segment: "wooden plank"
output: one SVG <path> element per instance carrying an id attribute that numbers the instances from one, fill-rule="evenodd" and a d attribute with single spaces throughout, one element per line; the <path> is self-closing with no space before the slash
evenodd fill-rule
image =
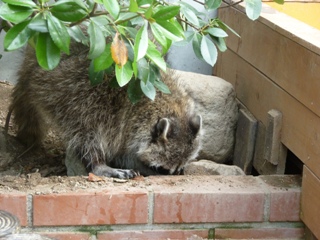
<path id="1" fill-rule="evenodd" d="M 240 39 L 231 33 L 227 40 L 227 46 L 277 84 L 319 116 L 320 116 L 320 93 L 319 95 L 320 83 L 319 79 L 320 73 L 320 55 L 313 52 L 296 42 L 281 34 L 273 28 L 259 21 L 251 21 L 246 17 L 244 13 L 234 8 L 228 8 L 219 10 L 219 17 L 237 32 L 241 35 Z"/>
<path id="2" fill-rule="evenodd" d="M 320 179 L 316 177 L 312 171 L 308 167 L 304 166 L 303 175 L 302 185 L 301 208 L 301 218 L 308 227 L 310 229 L 317 239 L 320 239 L 320 227 L 319 229 L 320 223 Z"/>
<path id="3" fill-rule="evenodd" d="M 219 63 L 216 70 L 218 76 L 223 78 L 233 84 L 238 98 L 258 120 L 262 121 L 266 126 L 267 112 L 271 109 L 276 109 L 282 112 L 283 116 L 282 132 L 281 137 L 281 142 L 289 149 L 310 168 L 312 169 L 317 176 L 320 176 L 320 170 L 319 166 L 320 152 L 319 144 L 320 140 L 320 118 L 315 114 L 286 92 L 275 84 L 245 61 L 229 49 L 218 58 Z"/>
<path id="4" fill-rule="evenodd" d="M 233 161 L 233 164 L 239 167 L 247 174 L 251 174 L 252 168 L 252 163 L 254 151 L 256 135 L 257 125 L 257 121 L 248 110 L 244 109 L 240 109 L 239 114 L 237 125 L 235 145 Z"/>

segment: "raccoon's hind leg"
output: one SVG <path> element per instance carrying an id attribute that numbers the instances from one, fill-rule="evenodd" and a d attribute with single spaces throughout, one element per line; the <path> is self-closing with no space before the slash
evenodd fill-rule
<path id="1" fill-rule="evenodd" d="M 9 112 L 12 112 L 14 116 L 14 123 L 18 126 L 17 134 L 17 138 L 23 143 L 29 147 L 34 146 L 38 146 L 41 142 L 45 135 L 46 129 L 45 122 L 43 118 L 39 112 L 39 109 L 32 102 L 27 89 L 21 83 L 17 83 L 13 91 L 12 96 L 12 102 L 9 108 Z"/>

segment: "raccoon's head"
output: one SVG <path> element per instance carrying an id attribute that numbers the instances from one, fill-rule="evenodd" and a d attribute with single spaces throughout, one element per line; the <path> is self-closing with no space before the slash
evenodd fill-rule
<path id="1" fill-rule="evenodd" d="M 149 142 L 142 145 L 138 152 L 138 158 L 148 170 L 139 172 L 143 175 L 162 174 L 182 174 L 184 165 L 190 160 L 196 158 L 200 149 L 200 144 L 202 123 L 202 119 L 200 115 L 195 115 L 182 119 L 174 117 L 160 118 L 152 128 L 150 132 L 151 137 Z"/>

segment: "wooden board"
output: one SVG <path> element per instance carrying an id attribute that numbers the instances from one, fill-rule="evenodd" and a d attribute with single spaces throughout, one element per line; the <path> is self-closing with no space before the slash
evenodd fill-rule
<path id="1" fill-rule="evenodd" d="M 241 35 L 241 39 L 230 33 L 227 39 L 227 46 L 277 84 L 295 98 L 310 109 L 320 117 L 320 78 L 320 55 L 306 48 L 295 41 L 281 34 L 273 28 L 259 21 L 251 21 L 246 17 L 244 13 L 234 8 L 227 8 L 219 10 L 219 17 L 237 32 Z"/>
<path id="2" fill-rule="evenodd" d="M 216 72 L 218 76 L 223 78 L 233 84 L 238 98 L 258 120 L 262 121 L 266 126 L 267 112 L 271 109 L 276 109 L 282 112 L 283 116 L 283 120 L 281 138 L 281 142 L 289 149 L 310 168 L 312 169 L 317 176 L 320 176 L 320 166 L 319 168 L 320 150 L 319 146 L 320 138 L 320 118 L 297 100 L 274 83 L 264 75 L 230 50 L 229 50 L 219 56 L 216 68 Z"/>
<path id="3" fill-rule="evenodd" d="M 320 223 L 320 179 L 315 176 L 309 168 L 305 166 L 303 172 L 302 188 L 301 205 L 301 218 L 308 227 L 317 238 L 320 239 L 320 227 L 319 229 Z"/>

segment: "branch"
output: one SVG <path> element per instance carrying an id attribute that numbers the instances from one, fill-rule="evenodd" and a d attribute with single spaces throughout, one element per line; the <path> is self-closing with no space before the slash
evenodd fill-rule
<path id="1" fill-rule="evenodd" d="M 245 0 L 241 0 L 236 2 L 231 3 L 231 4 L 225 0 L 222 1 L 226 4 L 228 5 L 226 6 L 218 7 L 221 9 L 222 8 L 226 8 L 234 6 L 239 4 L 243 2 Z"/>

